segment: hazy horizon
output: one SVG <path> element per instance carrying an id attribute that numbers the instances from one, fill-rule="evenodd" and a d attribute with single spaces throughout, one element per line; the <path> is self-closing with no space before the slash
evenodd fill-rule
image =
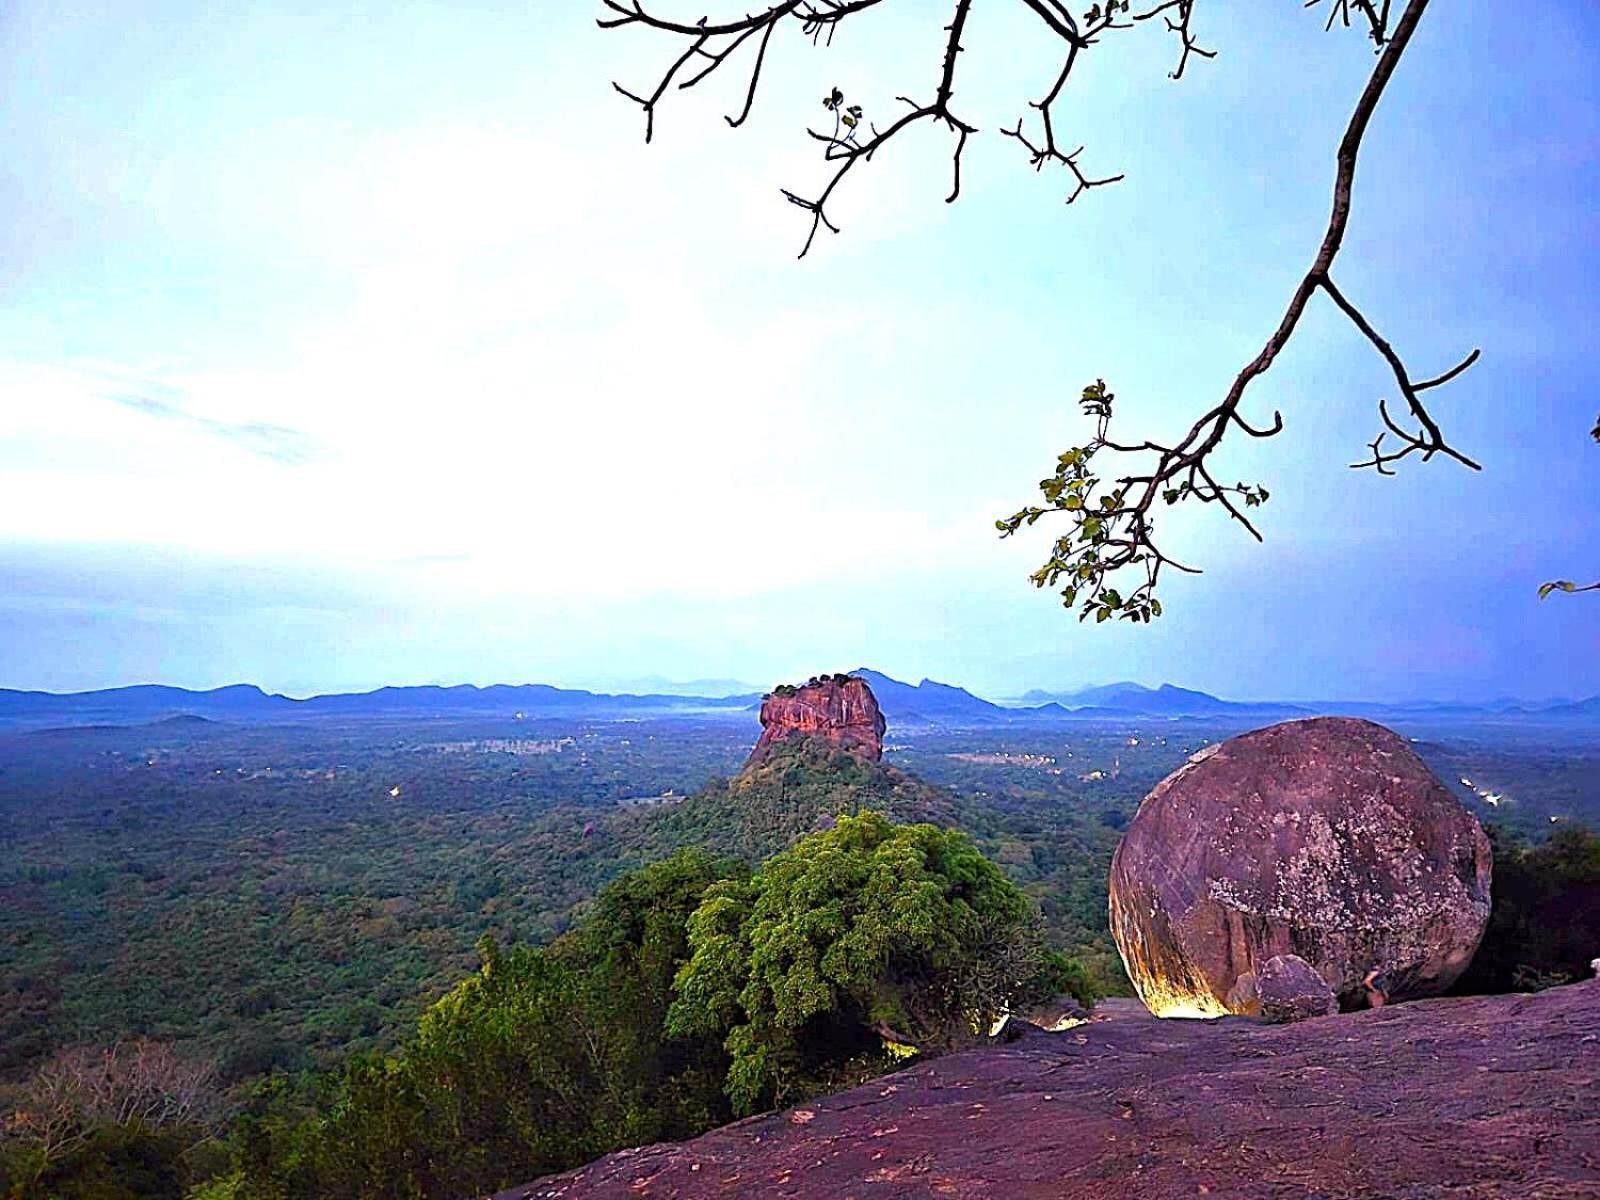
<path id="1" fill-rule="evenodd" d="M 844 228 L 796 262 L 806 223 L 778 189 L 814 187 L 823 167 L 803 131 L 834 84 L 876 117 L 931 86 L 942 30 L 905 8 L 867 15 L 830 50 L 780 32 L 750 124 L 726 128 L 743 95 L 734 77 L 671 97 L 645 147 L 640 112 L 610 86 L 646 86 L 675 48 L 593 25 L 598 6 L 229 6 L 165 0 L 130 11 L 20 1 L 0 12 L 0 66 L 10 119 L 0 134 L 0 463 L 0 686 L 68 692 L 147 681 L 202 688 L 244 681 L 296 696 L 413 683 L 797 678 L 864 663 L 911 682 L 930 676 L 997 698 L 1113 681 L 1168 682 L 1232 699 L 1535 700 L 1600 693 L 1600 596 L 1535 598 L 1544 579 L 1590 580 L 1600 561 L 1594 423 L 1599 381 L 1600 9 L 1558 3 L 1524 12 L 1515 55 L 1491 10 L 1430 10 L 1367 134 L 1339 281 L 1423 377 L 1481 346 L 1483 359 L 1432 401 L 1448 437 L 1485 469 L 1407 459 L 1392 480 L 1348 469 L 1377 431 L 1376 399 L 1394 392 L 1382 360 L 1321 300 L 1244 407 L 1254 422 L 1283 410 L 1282 436 L 1227 448 L 1219 468 L 1270 489 L 1259 546 L 1214 510 L 1167 514 L 1172 553 L 1207 573 L 1169 579 L 1153 625 L 1085 625 L 1026 582 L 1056 530 L 999 541 L 992 522 L 1031 500 L 1062 449 L 1088 436 L 1075 401 L 1084 382 L 1103 376 L 1119 397 L 1119 430 L 1133 440 L 1185 427 L 1259 350 L 1323 233 L 1336 143 L 1373 58 L 1360 30 L 1323 34 L 1323 12 L 1218 2 L 1199 33 L 1220 55 L 1171 82 L 1172 38 L 1143 25 L 1086 55 L 1066 118 L 1091 170 L 1128 176 L 1065 207 L 1067 187 L 1000 136 L 1052 76 L 1025 12 L 977 6 L 962 59 L 957 105 L 983 128 L 967 149 L 960 202 L 947 206 L 949 139 L 928 131 L 853 173 L 837 214 Z"/>
<path id="2" fill-rule="evenodd" d="M 331 694 L 365 694 L 385 688 L 426 687 L 517 687 L 543 685 L 615 695 L 663 695 L 713 699 L 764 692 L 781 683 L 797 683 L 808 677 L 793 676 L 766 684 L 734 680 L 675 680 L 652 676 L 565 680 L 527 679 L 456 680 L 433 679 L 381 684 L 372 688 L 277 691 L 246 680 L 196 687 L 159 680 L 139 680 L 76 692 L 108 691 L 147 686 L 169 686 L 202 693 L 231 687 L 255 687 L 265 693 L 300 700 Z M 1241 703 L 1359 703 L 1368 704 L 1457 703 L 1437 697 L 1401 698 L 1352 694 L 1320 696 L 1304 695 L 1226 695 L 1197 684 L 1180 684 L 1167 680 L 1108 679 L 1051 687 L 1033 687 L 991 692 L 970 687 L 955 679 L 939 679 L 914 673 L 903 677 L 880 671 L 898 682 L 916 686 L 929 682 L 963 689 L 982 699 L 1003 704 L 1025 701 L 1028 693 L 1039 692 L 1061 697 L 1103 687 L 1130 684 L 1152 690 L 1168 686 L 1206 693 L 1222 700 Z M 1477 698 L 1478 704 L 1509 700 L 1528 705 L 1568 703 L 1590 698 L 1586 695 L 1532 696 L 1502 694 Z M 15 689 L 0 685 L 0 690 L 35 691 L 50 694 L 69 694 L 50 689 Z M 878 670 L 868 664 L 860 664 L 851 670 Z M 830 667 L 812 674 L 835 674 L 836 668 Z"/>

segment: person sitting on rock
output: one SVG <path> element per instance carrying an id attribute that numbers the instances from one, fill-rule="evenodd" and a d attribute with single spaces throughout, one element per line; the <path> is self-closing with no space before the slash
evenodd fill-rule
<path id="1" fill-rule="evenodd" d="M 1362 986 L 1366 989 L 1369 1005 L 1373 1008 L 1380 1008 L 1388 1001 L 1390 989 L 1390 981 L 1381 967 L 1375 967 L 1363 977 Z"/>

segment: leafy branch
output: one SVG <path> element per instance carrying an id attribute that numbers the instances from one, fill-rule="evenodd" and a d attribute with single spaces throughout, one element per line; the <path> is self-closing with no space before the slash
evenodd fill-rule
<path id="1" fill-rule="evenodd" d="M 1538 590 L 1538 596 L 1541 600 L 1547 598 L 1553 591 L 1560 591 L 1566 593 L 1576 593 L 1600 590 L 1600 581 L 1580 586 L 1569 580 L 1557 580 L 1542 584 Z M 1590 435 L 1593 440 L 1600 444 L 1600 419 L 1598 419 Z"/>
<path id="2" fill-rule="evenodd" d="M 1600 590 L 1600 582 L 1579 586 L 1571 581 L 1562 580 L 1543 583 L 1537 592 L 1540 599 L 1544 599 L 1554 591 L 1560 591 L 1566 593 L 1574 593 Z"/>
<path id="3" fill-rule="evenodd" d="M 1092 439 L 1059 455 L 1053 475 L 1039 483 L 1044 500 L 996 523 L 1006 537 L 1046 516 L 1065 514 L 1071 525 L 1032 577 L 1037 587 L 1060 587 L 1066 605 L 1080 604 L 1080 619 L 1148 621 L 1162 612 L 1154 593 L 1163 567 L 1197 572 L 1169 557 L 1154 541 L 1154 507 L 1192 501 L 1218 505 L 1259 541 L 1262 536 L 1246 513 L 1266 502 L 1269 493 L 1258 485 L 1220 483 L 1213 456 L 1234 427 L 1255 438 L 1271 438 L 1285 427 L 1279 412 L 1268 427 L 1251 424 L 1240 410 L 1249 384 L 1267 372 L 1292 337 L 1311 299 L 1321 292 L 1346 317 L 1390 368 L 1403 409 L 1378 400 L 1379 433 L 1369 445 L 1370 457 L 1350 465 L 1392 476 L 1395 464 L 1416 454 L 1422 462 L 1442 455 L 1475 470 L 1479 465 L 1448 442 L 1427 404 L 1427 393 L 1453 380 L 1477 361 L 1478 349 L 1438 376 L 1417 380 L 1399 353 L 1335 282 L 1332 271 L 1349 222 L 1356 160 L 1371 118 L 1429 2 L 1408 0 L 1393 23 L 1390 0 L 1328 0 L 1328 27 L 1364 22 L 1378 56 L 1337 148 L 1332 208 L 1321 244 L 1263 349 L 1239 371 L 1227 392 L 1175 444 L 1114 442 L 1110 434 L 1113 398 L 1101 380 L 1083 390 L 1082 404 L 1096 426 Z M 1051 163 L 1066 170 L 1073 183 L 1066 203 L 1124 177 L 1091 175 L 1080 164 L 1083 146 L 1068 152 L 1058 137 L 1061 101 L 1081 56 L 1110 33 L 1160 19 L 1181 47 L 1172 78 L 1181 78 L 1193 55 L 1210 60 L 1216 53 L 1199 45 L 1191 29 L 1196 0 L 1156 0 L 1147 10 L 1132 14 L 1128 0 L 1097 1 L 1078 19 L 1062 0 L 1019 0 L 1064 47 L 1062 65 L 1045 95 L 1029 104 L 1038 114 L 1036 132 L 1021 119 L 1000 133 L 1022 145 L 1036 171 Z M 741 125 L 753 105 L 772 32 L 785 21 L 797 22 L 815 44 L 850 17 L 889 0 L 787 0 L 728 22 L 675 22 L 651 13 L 641 0 L 601 0 L 617 16 L 598 22 L 605 28 L 637 25 L 682 39 L 686 46 L 647 98 L 614 85 L 646 112 L 646 141 L 652 136 L 656 108 L 677 75 L 692 59 L 706 62 L 677 87 L 692 87 L 721 67 L 747 40 L 758 39 L 740 113 L 727 123 Z M 832 133 L 807 130 L 834 169 L 820 191 L 805 195 L 784 188 L 783 196 L 813 218 L 800 255 L 808 253 L 820 228 L 839 232 L 826 207 L 850 171 L 918 122 L 943 125 L 955 135 L 949 203 L 959 198 L 962 152 L 976 127 L 956 116 L 952 107 L 961 42 L 972 0 L 948 0 L 951 15 L 933 99 L 925 104 L 899 95 L 909 110 L 862 140 L 860 106 L 841 110 L 844 94 L 836 87 L 823 100 L 836 119 Z M 1140 573 L 1126 595 L 1111 580 L 1126 568 Z"/>
<path id="4" fill-rule="evenodd" d="M 1181 440 L 1170 446 L 1147 440 L 1137 444 L 1114 443 L 1109 435 L 1113 398 L 1100 380 L 1084 390 L 1082 403 L 1097 425 L 1093 439 L 1060 455 L 1055 475 L 1039 484 L 1047 505 L 1027 507 L 996 524 L 1003 538 L 1051 513 L 1065 513 L 1073 528 L 1056 540 L 1043 566 L 1031 576 L 1037 587 L 1060 585 L 1064 605 L 1080 604 L 1080 619 L 1119 617 L 1145 623 L 1162 612 L 1154 594 L 1163 566 L 1198 574 L 1170 557 L 1155 542 L 1152 511 L 1157 500 L 1169 505 L 1191 500 L 1217 504 L 1260 542 L 1261 534 L 1244 511 L 1264 504 L 1270 494 L 1260 485 L 1221 485 L 1211 459 L 1233 426 L 1255 439 L 1276 436 L 1285 426 L 1280 412 L 1274 412 L 1270 427 L 1253 426 L 1240 412 L 1247 386 L 1268 370 L 1292 336 L 1310 300 L 1319 292 L 1328 296 L 1388 365 L 1407 410 L 1398 420 L 1384 398 L 1377 403 L 1382 429 L 1370 445 L 1371 458 L 1351 465 L 1391 476 L 1393 464 L 1415 453 L 1425 462 L 1441 454 L 1475 470 L 1480 465 L 1449 444 L 1424 400 L 1425 393 L 1453 380 L 1479 359 L 1477 348 L 1439 376 L 1417 381 L 1393 347 L 1336 284 L 1331 273 L 1348 225 L 1356 161 L 1365 131 L 1427 5 L 1427 0 L 1411 0 L 1391 30 L 1387 3 L 1380 9 L 1351 0 L 1347 4 L 1366 15 L 1380 54 L 1338 146 L 1331 215 L 1318 251 L 1262 351 L 1238 373 L 1224 398 L 1198 419 Z M 1095 456 L 1107 451 L 1138 458 L 1149 466 L 1127 473 L 1090 468 Z M 1142 573 L 1138 583 L 1125 597 L 1111 580 L 1128 567 Z"/>

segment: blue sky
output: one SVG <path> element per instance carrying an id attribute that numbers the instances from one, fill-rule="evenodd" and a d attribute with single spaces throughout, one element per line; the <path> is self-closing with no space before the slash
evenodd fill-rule
<path id="1" fill-rule="evenodd" d="M 1032 173 L 1016 145 L 996 135 L 1049 80 L 1054 52 L 1020 3 L 995 0 L 974 12 L 956 91 L 957 110 L 984 129 L 968 150 L 962 200 L 946 206 L 949 140 L 936 130 L 910 135 L 852 178 L 836 209 L 845 230 L 797 263 L 805 219 L 777 190 L 814 188 L 824 168 L 802 131 L 834 84 L 875 117 L 934 85 L 942 23 L 933 4 L 895 3 L 851 21 L 828 50 L 787 29 L 775 39 L 754 117 L 730 132 L 743 81 L 731 74 L 664 105 L 653 146 L 610 80 L 647 87 L 672 47 L 648 34 L 596 30 L 597 4 L 65 4 L 12 0 L 0 21 L 0 686 L 72 689 L 156 680 L 202 687 L 244 680 L 295 693 L 417 682 L 618 684 L 645 676 L 773 680 L 864 664 L 999 694 L 1128 678 L 1250 697 L 1523 698 L 1600 693 L 1600 599 L 1534 596 L 1540 580 L 1600 574 L 1594 444 L 1600 329 L 1600 9 L 1572 0 L 1521 10 L 1513 43 L 1489 6 L 1433 6 L 1368 135 L 1338 280 L 1423 376 L 1481 345 L 1483 360 L 1434 403 L 1450 437 L 1486 469 L 1407 462 L 1395 480 L 1347 470 L 1376 430 L 1375 399 L 1394 390 L 1381 361 L 1323 301 L 1247 405 L 1256 419 L 1283 410 L 1283 436 L 1223 451 L 1224 473 L 1269 487 L 1260 546 L 1211 510 L 1171 521 L 1172 549 L 1207 572 L 1166 588 L 1167 615 L 1150 627 L 1085 627 L 1025 582 L 1051 535 L 999 542 L 992 521 L 1026 502 L 1060 450 L 1086 436 L 1074 399 L 1100 375 L 1118 393 L 1123 433 L 1164 437 L 1212 404 L 1270 331 L 1322 234 L 1335 144 L 1372 60 L 1368 43 L 1288 1 L 1197 5 L 1196 30 L 1220 55 L 1171 82 L 1172 42 L 1149 26 L 1108 40 L 1085 58 L 1063 118 L 1088 167 L 1128 177 L 1065 208 L 1066 178 Z"/>

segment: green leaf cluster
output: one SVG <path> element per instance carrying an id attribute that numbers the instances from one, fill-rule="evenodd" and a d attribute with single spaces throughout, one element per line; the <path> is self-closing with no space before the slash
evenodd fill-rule
<path id="1" fill-rule="evenodd" d="M 858 127 L 863 115 L 862 106 L 858 104 L 844 108 L 844 96 L 840 88 L 834 87 L 822 102 L 825 109 L 834 112 L 843 125 L 852 129 Z"/>
<path id="2" fill-rule="evenodd" d="M 1027 506 L 995 523 L 1000 536 L 1009 537 L 1048 514 L 1065 514 L 1073 528 L 1054 542 L 1047 560 L 1029 577 L 1037 588 L 1058 587 L 1065 607 L 1079 606 L 1079 621 L 1093 617 L 1098 624 L 1116 618 L 1144 624 L 1161 615 L 1163 609 L 1154 594 L 1162 559 L 1153 546 L 1154 522 L 1147 513 L 1149 493 L 1130 499 L 1130 489 L 1140 485 L 1152 488 L 1178 470 L 1164 456 L 1155 476 L 1112 479 L 1097 472 L 1094 460 L 1099 451 L 1125 449 L 1106 440 L 1115 397 L 1101 378 L 1084 387 L 1079 402 L 1085 415 L 1097 422 L 1095 436 L 1085 445 L 1071 447 L 1058 457 L 1054 473 L 1037 484 L 1045 504 Z M 1259 507 L 1270 497 L 1265 487 L 1246 485 L 1197 487 L 1191 477 L 1163 488 L 1160 495 L 1168 506 L 1193 498 L 1206 502 L 1222 500 L 1226 494 L 1237 494 L 1247 508 Z M 1125 594 L 1109 581 L 1128 568 L 1143 569 L 1143 580 Z"/>
<path id="3" fill-rule="evenodd" d="M 1090 25 L 1099 20 L 1103 14 L 1108 21 L 1112 19 L 1118 11 L 1127 12 L 1130 6 L 1130 0 L 1108 0 L 1102 13 L 1101 6 L 1097 3 L 1084 13 L 1084 22 Z"/>

